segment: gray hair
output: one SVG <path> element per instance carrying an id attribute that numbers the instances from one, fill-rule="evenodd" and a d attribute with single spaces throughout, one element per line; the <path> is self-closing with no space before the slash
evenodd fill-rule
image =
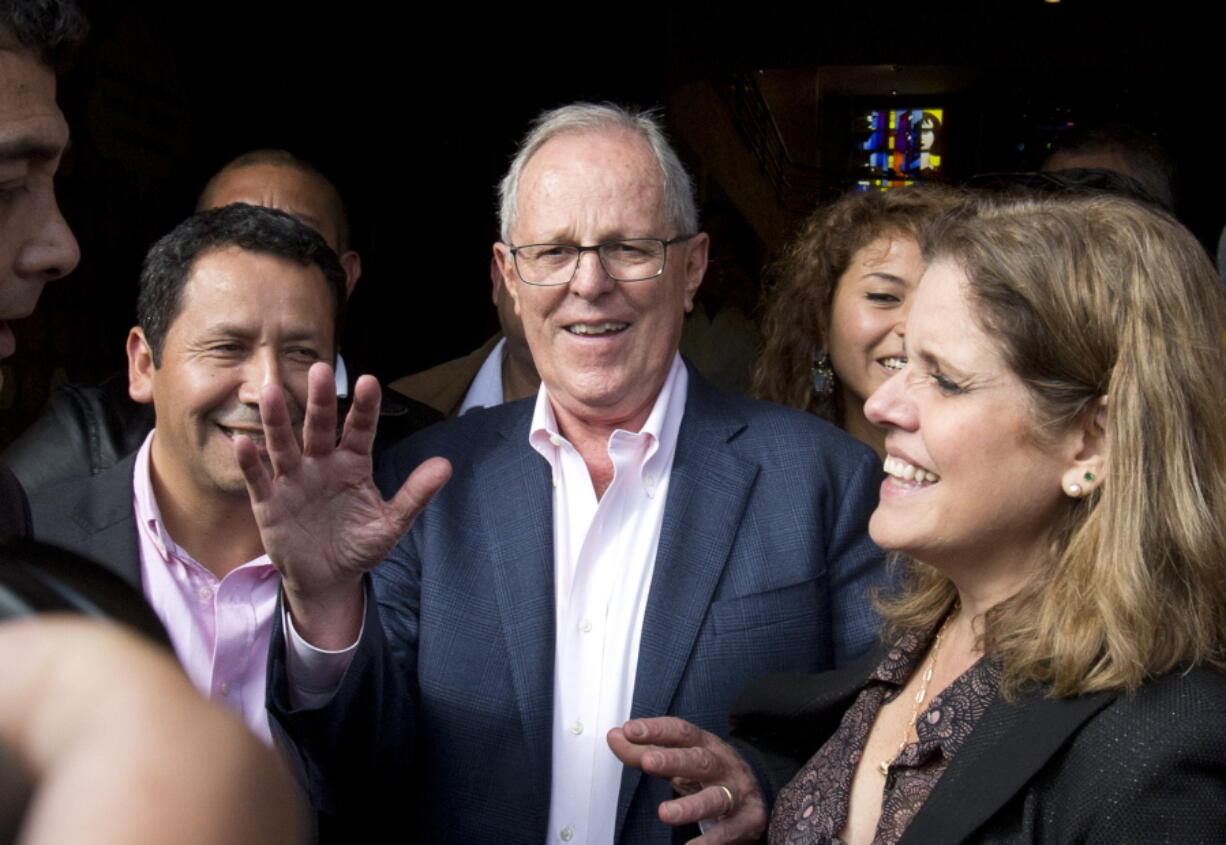
<path id="1" fill-rule="evenodd" d="M 660 168 L 663 181 L 663 210 L 666 223 L 677 228 L 676 235 L 690 235 L 698 232 L 698 216 L 691 179 L 666 137 L 657 113 L 651 110 L 632 109 L 608 103 L 600 104 L 581 102 L 560 107 L 540 114 L 520 144 L 508 170 L 499 186 L 499 214 L 501 239 L 510 243 L 509 232 L 517 217 L 519 182 L 524 168 L 531 157 L 549 140 L 563 134 L 614 130 L 618 129 L 635 133 L 647 143 Z"/>

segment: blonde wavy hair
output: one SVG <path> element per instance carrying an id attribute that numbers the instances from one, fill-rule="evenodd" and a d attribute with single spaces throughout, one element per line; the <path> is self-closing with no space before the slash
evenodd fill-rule
<path id="1" fill-rule="evenodd" d="M 990 336 L 999 338 L 1006 360 L 1031 391 L 1038 439 L 1086 422 L 1106 396 L 1105 463 L 1100 485 L 1088 497 L 1066 500 L 1064 513 L 1051 530 L 1049 557 L 1036 580 L 987 614 L 983 647 L 1002 664 L 1002 690 L 1010 697 L 1032 683 L 1044 684 L 1055 697 L 1135 688 L 1148 679 L 1204 662 L 1222 665 L 1226 640 L 1226 426 L 1222 420 L 1226 391 L 1226 294 L 1203 247 L 1175 219 L 1127 200 L 1105 197 L 982 201 L 941 219 L 925 234 L 924 251 L 928 260 L 951 259 L 966 273 L 976 318 Z M 955 588 L 940 572 L 909 560 L 901 594 L 880 604 L 888 620 L 887 635 L 934 626 L 954 602 Z"/>
<path id="2" fill-rule="evenodd" d="M 765 343 L 754 367 L 753 392 L 755 396 L 809 412 L 838 425 L 843 425 L 842 395 L 839 390 L 820 398 L 813 389 L 811 373 L 816 357 L 827 351 L 832 302 L 839 280 L 858 251 L 881 236 L 902 237 L 918 240 L 925 223 L 956 205 L 961 195 L 946 187 L 912 186 L 883 192 L 852 193 L 816 210 L 809 216 L 778 262 L 767 271 L 774 279 L 761 324 Z"/>

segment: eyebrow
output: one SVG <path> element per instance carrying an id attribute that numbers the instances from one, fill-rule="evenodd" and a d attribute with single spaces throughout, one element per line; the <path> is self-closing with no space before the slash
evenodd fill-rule
<path id="1" fill-rule="evenodd" d="M 882 272 L 872 271 L 862 275 L 861 279 L 874 278 L 890 283 L 905 286 L 911 284 L 907 280 L 893 274 Z"/>
<path id="2" fill-rule="evenodd" d="M 211 339 L 220 337 L 227 338 L 248 339 L 258 336 L 261 330 L 250 326 L 228 323 L 218 323 L 205 327 L 200 334 L 200 338 Z M 282 342 L 323 341 L 326 331 L 325 327 L 304 327 L 293 327 L 279 336 Z"/>

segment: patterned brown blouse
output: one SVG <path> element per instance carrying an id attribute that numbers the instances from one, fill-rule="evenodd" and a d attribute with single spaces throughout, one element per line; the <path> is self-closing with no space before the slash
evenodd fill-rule
<path id="1" fill-rule="evenodd" d="M 851 781 L 879 709 L 899 693 L 925 654 L 931 635 L 912 633 L 902 637 L 869 677 L 838 729 L 779 794 L 771 818 L 768 842 L 843 845 L 838 836 L 847 822 Z M 890 766 L 884 785 L 880 818 L 873 845 L 890 845 L 899 839 L 998 690 L 1000 669 L 992 661 L 980 659 L 932 700 L 916 722 L 918 741 L 907 745 Z"/>

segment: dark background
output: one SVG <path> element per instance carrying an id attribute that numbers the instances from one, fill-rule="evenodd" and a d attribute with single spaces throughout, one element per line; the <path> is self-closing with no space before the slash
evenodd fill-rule
<path id="1" fill-rule="evenodd" d="M 488 298 L 489 245 L 495 236 L 493 188 L 529 119 L 540 110 L 581 98 L 662 106 L 681 85 L 759 70 L 841 65 L 938 65 L 970 69 L 973 83 L 941 99 L 959 118 L 950 123 L 946 152 L 952 176 L 1037 167 L 1050 143 L 1069 122 L 1126 119 L 1154 130 L 1179 161 L 1178 213 L 1206 244 L 1214 244 L 1226 215 L 1219 194 L 1222 109 L 1216 102 L 1221 45 L 1209 26 L 1180 3 L 1109 4 L 1007 0 L 978 4 L 809 4 L 802 10 L 780 3 L 615 5 L 592 9 L 538 5 L 486 13 L 466 4 L 402 7 L 357 0 L 310 12 L 300 3 L 258 0 L 83 2 L 93 33 L 75 68 L 61 80 L 60 100 L 73 129 L 73 147 L 59 179 L 63 210 L 81 243 L 83 261 L 74 275 L 48 287 L 38 314 L 17 327 L 19 351 L 5 366 L 1 444 L 41 409 L 49 382 L 90 382 L 124 366 L 123 339 L 133 319 L 137 272 L 145 249 L 189 212 L 206 177 L 235 154 L 259 146 L 287 147 L 329 173 L 348 200 L 365 271 L 352 305 L 343 348 L 352 365 L 388 380 L 472 350 L 497 327 Z M 716 199 L 720 186 L 699 179 L 700 199 Z M 779 244 L 760 243 L 760 255 L 767 258 Z"/>

